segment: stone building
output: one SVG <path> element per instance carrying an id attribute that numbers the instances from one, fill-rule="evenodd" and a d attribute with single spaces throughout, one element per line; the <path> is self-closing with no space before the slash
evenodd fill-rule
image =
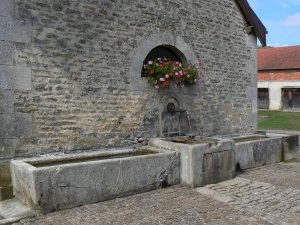
<path id="1" fill-rule="evenodd" d="M 246 0 L 213 0 L 209 1 L 177 0 L 151 1 L 137 0 L 133 1 L 85 0 L 0 0 L 0 158 L 7 158 L 60 151 L 90 150 L 103 148 L 131 146 L 152 137 L 163 135 L 162 112 L 169 101 L 175 102 L 177 107 L 189 111 L 193 133 L 206 136 L 256 132 L 257 103 L 256 56 L 257 36 L 264 46 L 266 29 L 253 12 Z M 201 61 L 206 75 L 201 85 L 162 91 L 154 90 L 141 75 L 144 60 L 151 50 L 160 46 L 168 49 L 184 62 L 196 64 Z"/>
<path id="2" fill-rule="evenodd" d="M 288 46 L 290 47 L 268 48 L 262 48 L 258 50 L 258 106 L 260 109 L 283 110 L 300 110 L 300 46 Z"/>

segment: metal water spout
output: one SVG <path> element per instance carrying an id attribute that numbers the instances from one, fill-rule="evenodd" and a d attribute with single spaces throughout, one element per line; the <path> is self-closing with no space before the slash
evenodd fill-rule
<path id="1" fill-rule="evenodd" d="M 187 110 L 183 109 L 176 109 L 176 107 L 174 103 L 168 103 L 167 107 L 167 111 L 171 114 L 173 115 L 174 114 L 178 113 L 183 114 L 184 112 L 188 121 L 189 131 L 189 135 L 190 137 L 194 136 L 192 134 L 191 119 L 190 115 L 191 115 Z M 179 131 L 179 136 L 181 136 L 181 131 Z M 168 133 L 168 137 L 170 135 L 169 131 Z"/>

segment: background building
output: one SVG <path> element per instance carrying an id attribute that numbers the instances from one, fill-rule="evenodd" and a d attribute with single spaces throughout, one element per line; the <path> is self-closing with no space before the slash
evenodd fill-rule
<path id="1" fill-rule="evenodd" d="M 300 110 L 300 46 L 289 46 L 291 47 L 267 48 L 262 48 L 258 49 L 258 105 L 259 109 L 284 110 Z"/>

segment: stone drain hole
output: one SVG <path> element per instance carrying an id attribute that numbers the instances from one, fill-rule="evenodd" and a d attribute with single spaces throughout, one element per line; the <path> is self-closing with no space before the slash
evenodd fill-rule
<path id="1" fill-rule="evenodd" d="M 236 170 L 236 175 L 242 174 L 244 172 L 243 168 L 242 170 L 239 163 L 237 163 L 236 165 L 235 172 Z"/>

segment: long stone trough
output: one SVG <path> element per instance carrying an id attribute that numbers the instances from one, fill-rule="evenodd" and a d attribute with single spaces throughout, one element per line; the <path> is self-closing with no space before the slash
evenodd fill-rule
<path id="1" fill-rule="evenodd" d="M 146 148 L 135 150 L 120 150 L 113 153 L 109 152 L 97 152 L 42 159 L 12 160 L 11 165 L 12 179 L 15 196 L 25 205 L 44 213 L 58 210 L 97 202 L 151 190 L 163 186 L 173 185 L 179 183 L 179 155 L 175 152 Z"/>

